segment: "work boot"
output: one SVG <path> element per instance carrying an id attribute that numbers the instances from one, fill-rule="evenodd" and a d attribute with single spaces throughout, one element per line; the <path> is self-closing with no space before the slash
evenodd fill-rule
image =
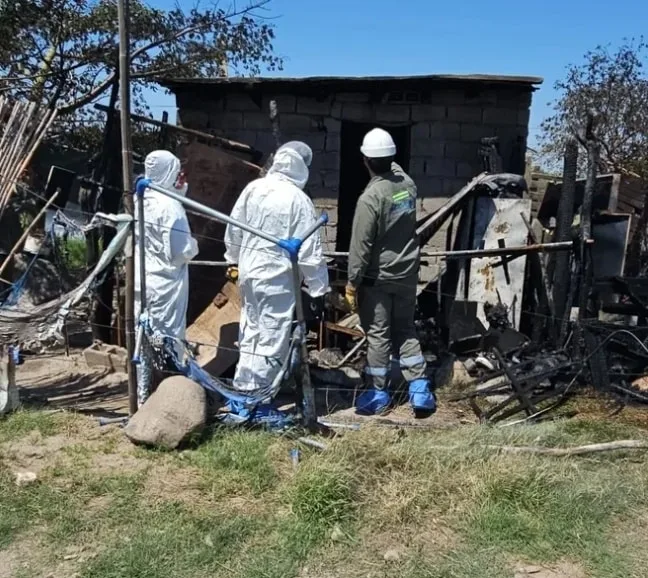
<path id="1" fill-rule="evenodd" d="M 435 413 L 437 405 L 436 401 L 436 397 L 430 386 L 430 382 L 426 379 L 417 379 L 409 383 L 409 401 L 412 407 L 415 417 L 421 419 L 428 417 Z"/>
<path id="2" fill-rule="evenodd" d="M 356 401 L 356 413 L 360 415 L 367 415 L 367 416 L 384 414 L 389 410 L 391 402 L 391 396 L 387 391 L 375 389 L 369 389 L 360 394 Z"/>

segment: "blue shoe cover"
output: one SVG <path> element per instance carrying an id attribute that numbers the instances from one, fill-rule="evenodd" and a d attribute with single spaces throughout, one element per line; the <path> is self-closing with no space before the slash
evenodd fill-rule
<path id="1" fill-rule="evenodd" d="M 282 429 L 290 426 L 294 424 L 294 416 L 289 413 L 278 410 L 269 403 L 250 406 L 238 401 L 230 400 L 227 405 L 228 413 L 222 421 L 232 425 L 236 425 L 248 422 L 248 423 L 265 426 L 271 429 Z"/>
<path id="2" fill-rule="evenodd" d="M 409 401 L 412 407 L 415 412 L 423 412 L 430 415 L 436 411 L 436 396 L 430 389 L 430 382 L 426 379 L 419 379 L 412 381 L 409 385 Z"/>
<path id="3" fill-rule="evenodd" d="M 370 389 L 359 395 L 356 401 L 356 412 L 361 415 L 374 415 L 383 413 L 388 409 L 391 402 L 391 397 L 387 391 L 374 389 Z"/>
<path id="4" fill-rule="evenodd" d="M 251 414 L 251 410 L 253 406 L 251 407 L 239 401 L 229 400 L 226 405 L 227 411 L 241 418 L 248 419 Z"/>

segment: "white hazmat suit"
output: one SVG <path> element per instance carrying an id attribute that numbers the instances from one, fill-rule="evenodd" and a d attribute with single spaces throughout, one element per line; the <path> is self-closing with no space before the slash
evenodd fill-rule
<path id="1" fill-rule="evenodd" d="M 143 199 L 144 204 L 145 236 L 144 260 L 146 287 L 146 308 L 151 329 L 163 335 L 181 339 L 185 337 L 189 284 L 187 263 L 198 254 L 198 244 L 191 234 L 186 213 L 181 203 L 151 189 L 146 189 Z M 158 186 L 184 196 L 187 190 L 187 184 L 175 188 L 181 169 L 180 160 L 168 151 L 160 150 L 149 153 L 145 160 L 145 177 Z M 142 368 L 138 370 L 138 400 L 141 405 L 149 394 L 151 375 L 151 362 L 150 353 L 146 347 L 143 353 Z M 138 320 L 140 313 L 140 268 L 138 210 L 140 199 L 135 197 L 136 234 L 135 257 L 135 315 Z M 177 354 L 181 356 L 181 347 L 176 347 Z"/>
<path id="2" fill-rule="evenodd" d="M 255 235 L 229 225 L 225 232 L 226 261 L 231 264 L 238 264 L 240 293 L 242 301 L 239 336 L 240 356 L 234 379 L 234 388 L 240 391 L 251 391 L 271 385 L 288 354 L 295 306 L 295 293 L 290 258 L 285 250 Z M 280 239 L 301 238 L 317 219 L 313 203 L 302 190 L 308 181 L 312 150 L 302 142 L 289 142 L 278 149 L 267 175 L 248 184 L 236 202 L 231 215 L 235 219 Z M 322 296 L 329 290 L 328 272 L 322 253 L 320 233 L 316 232 L 303 243 L 299 255 L 299 269 L 308 294 L 314 297 Z"/>

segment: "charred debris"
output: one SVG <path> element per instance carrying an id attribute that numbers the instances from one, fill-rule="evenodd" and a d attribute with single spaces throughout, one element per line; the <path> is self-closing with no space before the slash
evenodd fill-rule
<path id="1" fill-rule="evenodd" d="M 480 151 L 485 170 L 446 202 L 440 209 L 420 222 L 418 230 L 422 248 L 422 268 L 437 266 L 438 275 L 419 289 L 417 329 L 438 387 L 453 382 L 449 400 L 468 402 L 480 421 L 531 420 L 548 417 L 571 397 L 589 388 L 614 397 L 621 403 L 648 403 L 648 308 L 648 278 L 624 276 L 634 217 L 641 212 L 636 203 L 643 205 L 643 192 L 628 196 L 637 209 L 635 215 L 618 209 L 618 177 L 597 174 L 599 149 L 593 117 L 589 117 L 583 130 L 565 145 L 563 176 L 549 185 L 543 199 L 532 199 L 524 177 L 503 173 L 496 138 L 482 140 Z M 364 338 L 356 317 L 329 310 L 328 317 L 339 321 L 322 321 L 312 356 L 314 382 L 337 388 L 359 384 Z M 586 154 L 587 178 L 577 179 L 579 147 Z M 335 253 L 333 271 L 344 271 L 346 254 Z M 445 247 L 430 242 L 445 232 Z M 344 285 L 342 277 L 332 285 Z"/>

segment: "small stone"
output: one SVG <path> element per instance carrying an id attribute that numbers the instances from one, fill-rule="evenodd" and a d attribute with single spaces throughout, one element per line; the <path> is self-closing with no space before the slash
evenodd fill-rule
<path id="1" fill-rule="evenodd" d="M 401 557 L 399 552 L 397 550 L 391 549 L 387 551 L 386 551 L 383 557 L 386 562 L 396 562 L 400 561 Z"/>
<path id="2" fill-rule="evenodd" d="M 206 535 L 204 539 L 205 544 L 209 547 L 212 548 L 214 547 L 213 541 L 209 535 Z"/>
<path id="3" fill-rule="evenodd" d="M 36 473 L 32 472 L 18 472 L 16 474 L 15 481 L 16 485 L 20 487 L 24 486 L 29 485 L 37 481 L 37 477 Z"/>

